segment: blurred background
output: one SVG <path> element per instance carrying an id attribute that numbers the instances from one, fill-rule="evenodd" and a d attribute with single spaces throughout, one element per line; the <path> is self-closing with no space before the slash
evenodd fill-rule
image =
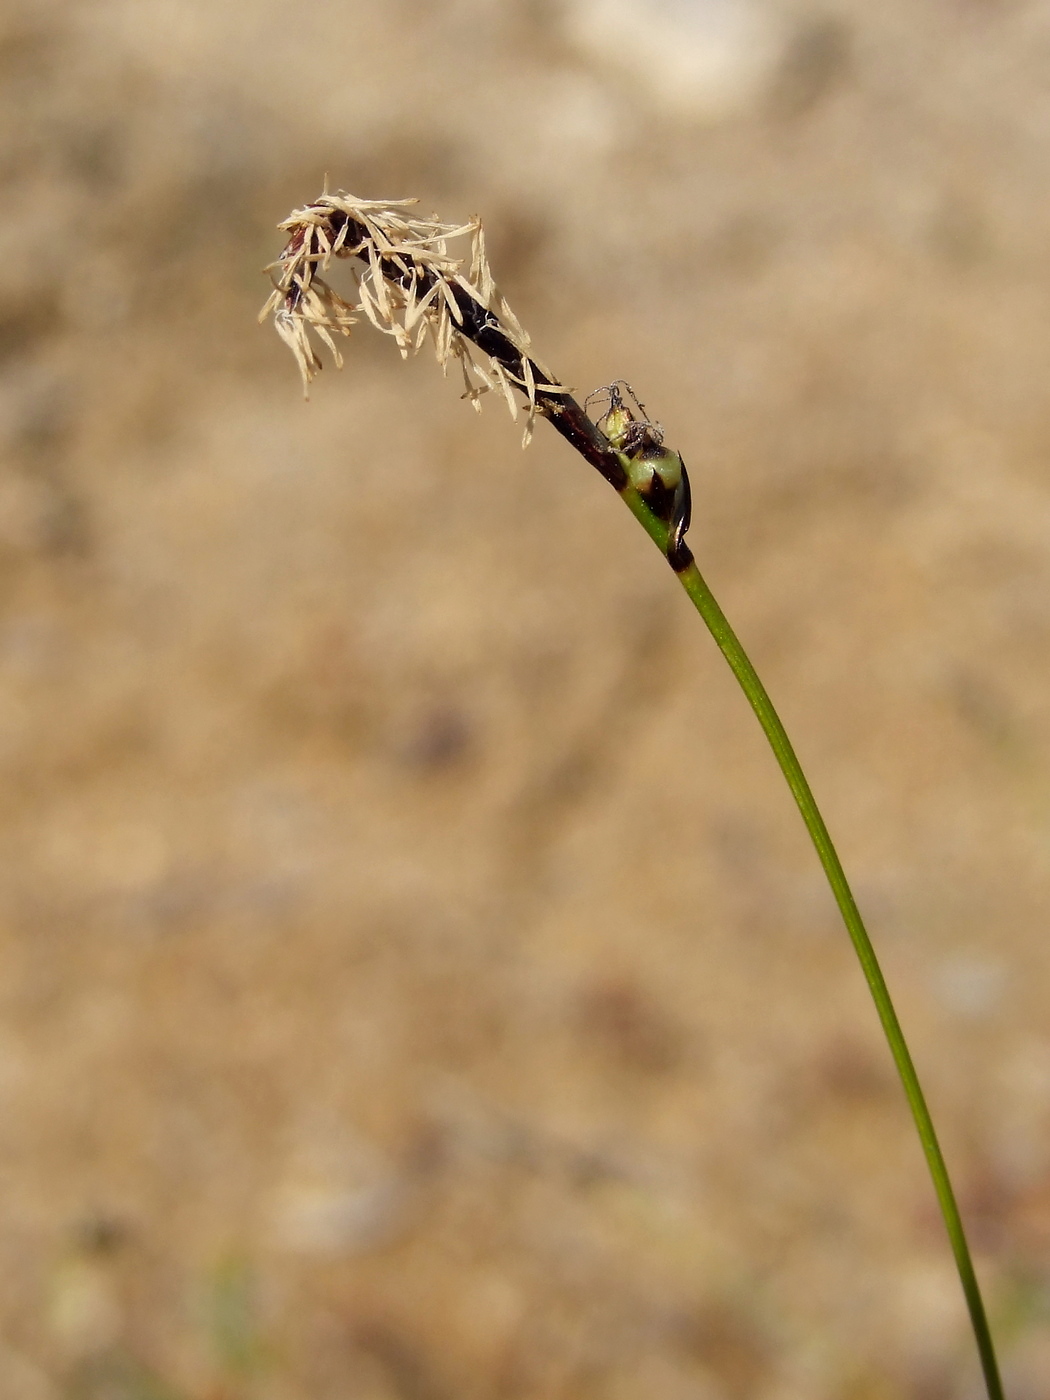
<path id="1" fill-rule="evenodd" d="M 981 1384 L 944 1232 L 876 1019 L 800 822 L 749 710 L 669 573 L 612 492 L 541 423 L 529 452 L 495 401 L 478 420 L 425 356 L 407 364 L 364 324 L 304 405 L 292 359 L 257 315 L 284 216 L 330 183 L 366 197 L 420 195 L 424 212 L 486 218 L 493 269 L 544 360 L 580 392 L 626 377 L 691 465 L 695 551 L 783 710 L 868 916 L 939 1123 L 986 1284 L 1013 1400 L 1044 1398 L 1050 1374 L 1050 382 L 1050 7 L 1026 0 L 386 0 L 382 3 L 6 0 L 1 13 L 0 506 L 0 1393 L 21 1400 L 973 1400 Z"/>

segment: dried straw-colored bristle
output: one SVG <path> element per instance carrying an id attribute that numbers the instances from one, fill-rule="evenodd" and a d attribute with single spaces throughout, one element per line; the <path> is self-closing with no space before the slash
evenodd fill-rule
<path id="1" fill-rule="evenodd" d="M 260 315 L 260 321 L 272 312 L 276 330 L 295 355 L 307 397 L 310 381 L 322 366 L 308 335 L 311 329 L 330 350 L 338 367 L 343 363 L 333 335 L 347 335 L 361 312 L 377 329 L 393 337 L 403 357 L 419 349 L 429 334 L 439 363 L 446 374 L 450 359 L 460 362 L 466 397 L 480 411 L 480 396 L 492 388 L 501 392 L 514 419 L 518 411 L 513 389 L 519 389 L 527 403 L 524 443 L 529 441 L 538 406 L 529 339 L 494 282 L 486 257 L 484 233 L 479 218 L 458 226 L 407 215 L 415 200 L 369 201 L 341 192 L 325 193 L 312 204 L 293 212 L 279 227 L 290 233 L 283 255 L 270 267 L 275 286 Z M 520 373 L 474 347 L 460 331 L 464 319 L 455 291 L 466 294 L 494 317 L 503 334 L 520 356 Z M 359 301 L 349 304 L 321 277 L 334 257 L 353 259 Z M 469 237 L 469 260 L 448 253 L 449 240 Z M 568 393 L 560 385 L 544 385 L 547 393 Z"/>

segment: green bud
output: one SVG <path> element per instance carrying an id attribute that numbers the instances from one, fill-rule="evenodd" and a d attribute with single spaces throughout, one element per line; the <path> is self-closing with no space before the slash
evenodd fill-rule
<path id="1" fill-rule="evenodd" d="M 635 422 L 634 417 L 626 406 L 621 403 L 611 408 L 603 420 L 603 425 L 605 433 L 613 447 L 619 452 L 624 451 L 627 445 L 630 426 Z"/>

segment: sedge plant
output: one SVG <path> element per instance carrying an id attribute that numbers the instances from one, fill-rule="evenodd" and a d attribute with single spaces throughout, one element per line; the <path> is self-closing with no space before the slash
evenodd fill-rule
<path id="1" fill-rule="evenodd" d="M 598 391 L 581 405 L 534 354 L 528 337 L 491 277 L 480 219 L 456 226 L 412 215 L 415 200 L 378 201 L 325 191 L 315 202 L 295 211 L 279 227 L 289 235 L 283 253 L 269 269 L 275 286 L 259 318 L 272 313 L 276 329 L 296 357 L 306 392 L 321 363 L 310 337 L 315 334 L 341 363 L 337 342 L 362 315 L 378 330 L 393 337 L 403 357 L 430 341 L 445 373 L 454 361 L 462 373 L 465 397 L 479 411 L 481 396 L 492 390 L 503 396 L 514 419 L 524 408 L 524 446 L 529 443 L 537 417 L 543 418 L 609 482 L 661 552 L 712 635 L 756 715 L 801 814 L 861 966 L 916 1127 L 948 1236 L 970 1319 L 989 1400 L 1003 1400 L 1003 1390 L 987 1316 L 958 1205 L 927 1103 L 881 968 L 833 842 L 787 732 L 759 676 L 696 563 L 686 539 L 691 510 L 690 481 L 681 454 L 664 445 L 663 434 L 623 380 Z M 322 277 L 336 258 L 351 261 L 359 300 L 348 303 Z M 454 240 L 469 240 L 469 250 L 460 257 L 448 250 Z M 597 401 L 600 410 L 594 418 L 586 410 Z"/>

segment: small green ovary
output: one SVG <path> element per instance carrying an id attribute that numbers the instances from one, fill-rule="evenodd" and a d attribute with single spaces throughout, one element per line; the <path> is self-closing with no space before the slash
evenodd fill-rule
<path id="1" fill-rule="evenodd" d="M 617 402 L 605 416 L 603 424 L 605 433 L 618 456 L 633 488 L 643 492 L 649 489 L 655 476 L 659 476 L 664 487 L 673 492 L 682 480 L 683 467 L 680 455 L 662 446 L 658 433 L 646 421 L 639 422 L 625 405 Z"/>
<path id="2" fill-rule="evenodd" d="M 650 447 L 643 454 L 631 457 L 623 453 L 618 454 L 632 486 L 638 491 L 645 492 L 651 486 L 654 476 L 659 476 L 662 483 L 668 490 L 675 490 L 681 482 L 683 469 L 682 460 L 678 454 L 667 449 Z"/>

